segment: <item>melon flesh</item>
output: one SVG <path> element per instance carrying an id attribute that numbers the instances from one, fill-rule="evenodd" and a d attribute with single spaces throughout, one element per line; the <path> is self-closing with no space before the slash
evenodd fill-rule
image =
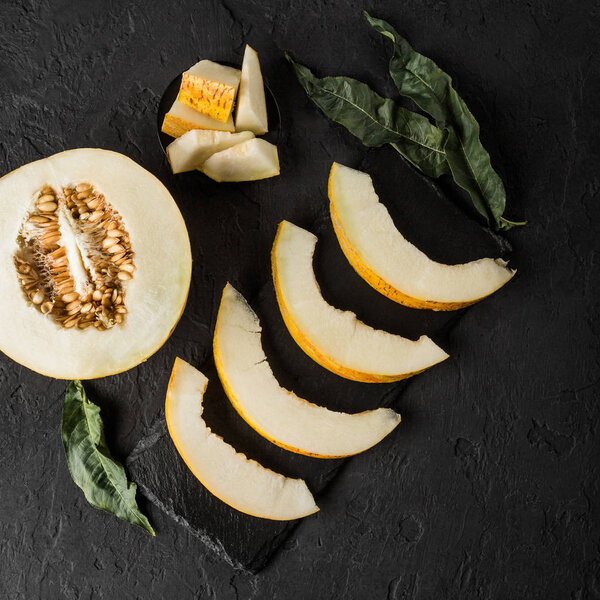
<path id="1" fill-rule="evenodd" d="M 400 416 L 390 409 L 384 408 L 351 414 L 332 411 L 314 404 L 281 387 L 273 374 L 263 350 L 261 342 L 261 325 L 256 315 L 239 292 L 228 283 L 224 290 L 218 315 L 213 344 L 215 362 L 220 379 L 232 404 L 244 419 L 259 433 L 274 443 L 288 450 L 320 458 L 331 458 L 357 454 L 375 445 L 400 423 Z"/>
<path id="2" fill-rule="evenodd" d="M 208 60 L 201 60 L 183 74 L 179 93 L 178 100 L 194 109 L 203 113 L 212 118 L 222 122 L 227 122 L 231 116 L 234 101 L 240 81 L 240 70 Z"/>
<path id="3" fill-rule="evenodd" d="M 117 153 L 98 149 L 78 149 L 60 153 L 24 166 L 0 179 L 0 307 L 2 314 L 11 316 L 0 321 L 0 350 L 24 366 L 52 377 L 68 379 L 90 379 L 124 371 L 140 363 L 156 351 L 168 338 L 183 311 L 191 279 L 191 251 L 185 223 L 171 195 L 158 179 L 127 157 Z M 87 182 L 102 193 L 106 200 L 118 214 L 122 228 L 126 230 L 133 258 L 132 271 L 123 273 L 124 281 L 119 278 L 126 314 L 120 323 L 106 323 L 107 329 L 64 327 L 55 318 L 55 310 L 48 314 L 41 313 L 34 297 L 31 302 L 25 294 L 15 267 L 15 256 L 22 251 L 23 235 L 29 235 L 30 220 L 41 190 L 47 187 L 61 192 L 79 182 Z M 82 295 L 91 291 L 94 251 L 85 245 L 90 239 L 82 239 L 62 198 L 57 210 L 61 231 L 56 252 L 62 270 L 68 262 L 75 293 Z M 104 249 L 103 257 L 121 256 Z"/>
<path id="4" fill-rule="evenodd" d="M 232 507 L 246 514 L 273 520 L 288 520 L 300 518 L 317 512 L 318 508 L 304 481 L 285 477 L 263 467 L 258 463 L 237 452 L 219 436 L 212 432 L 203 419 L 203 396 L 209 380 L 199 371 L 181 359 L 176 358 L 167 392 L 165 413 L 168 429 L 178 451 L 192 472 L 211 493 Z"/>
<path id="5" fill-rule="evenodd" d="M 235 129 L 231 114 L 225 123 L 215 119 L 194 109 L 180 101 L 176 99 L 171 108 L 165 116 L 161 130 L 168 135 L 176 138 L 193 129 L 199 129 L 216 130 L 233 132 Z"/>
<path id="6" fill-rule="evenodd" d="M 387 209 L 381 204 L 368 174 L 334 163 L 331 170 L 329 182 L 329 195 L 332 221 L 340 244 L 349 261 L 358 273 L 376 289 L 393 300 L 411 307 L 438 310 L 452 310 L 469 305 L 493 293 L 511 279 L 516 272 L 506 267 L 506 262 L 500 259 L 484 258 L 463 264 L 449 265 L 436 262 L 405 239 L 397 229 Z"/>
<path id="7" fill-rule="evenodd" d="M 260 180 L 278 175 L 280 171 L 277 147 L 262 139 L 254 138 L 222 151 L 216 153 L 209 157 L 203 165 L 200 170 L 209 177 L 218 182 L 235 182 Z"/>
<path id="8" fill-rule="evenodd" d="M 264 85 L 258 55 L 248 44 L 245 49 L 241 73 L 241 78 L 237 103 L 235 124 L 237 131 L 248 130 L 258 135 L 268 133 L 268 124 Z"/>
<path id="9" fill-rule="evenodd" d="M 237 133 L 203 130 L 198 129 L 189 131 L 168 145 L 166 151 L 173 173 L 180 173 L 197 169 L 213 154 L 253 138 L 254 134 L 248 131 Z"/>
<path id="10" fill-rule="evenodd" d="M 313 234 L 284 220 L 279 226 L 272 252 L 272 263 L 274 283 L 281 312 L 288 329 L 300 347 L 322 366 L 343 377 L 366 382 L 383 382 L 399 380 L 418 373 L 447 358 L 447 354 L 428 337 L 422 336 L 415 341 L 372 328 L 357 319 L 354 313 L 337 309 L 327 303 L 323 298 L 314 274 L 312 263 L 317 240 Z"/>

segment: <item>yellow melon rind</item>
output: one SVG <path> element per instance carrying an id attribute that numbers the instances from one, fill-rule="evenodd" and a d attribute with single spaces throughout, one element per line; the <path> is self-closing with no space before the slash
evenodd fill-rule
<path id="1" fill-rule="evenodd" d="M 178 100 L 194 109 L 207 115 L 223 123 L 227 121 L 232 111 L 237 88 L 222 82 L 215 81 L 187 73 L 182 74 L 182 81 L 178 97 Z"/>

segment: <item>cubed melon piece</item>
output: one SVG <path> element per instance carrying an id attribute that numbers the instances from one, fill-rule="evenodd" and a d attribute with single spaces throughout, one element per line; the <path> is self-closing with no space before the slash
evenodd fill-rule
<path id="1" fill-rule="evenodd" d="M 201 60 L 182 75 L 182 81 L 179 93 L 178 100 L 192 108 L 217 120 L 224 123 L 231 117 L 234 102 L 240 81 L 240 70 L 222 65 L 209 60 Z"/>
<path id="2" fill-rule="evenodd" d="M 168 135 L 177 138 L 189 131 L 195 129 L 216 130 L 233 132 L 235 129 L 232 116 L 224 123 L 210 117 L 191 108 L 176 99 L 171 108 L 165 116 L 161 130 Z"/>
<path id="3" fill-rule="evenodd" d="M 280 171 L 279 166 L 277 147 L 263 139 L 253 138 L 247 141 L 216 153 L 209 157 L 203 165 L 200 170 L 215 181 L 222 182 L 231 182 L 250 181 L 268 178 L 278 175 Z"/>
<path id="4" fill-rule="evenodd" d="M 251 47 L 246 45 L 242 66 L 241 77 L 236 112 L 236 127 L 237 131 L 247 130 L 259 135 L 266 133 L 268 129 L 268 124 L 265 95 L 263 80 L 258 55 Z"/>
<path id="5" fill-rule="evenodd" d="M 254 133 L 247 131 L 238 133 L 204 130 L 190 130 L 167 146 L 166 151 L 173 173 L 180 173 L 200 168 L 205 161 L 213 154 L 254 138 Z"/>

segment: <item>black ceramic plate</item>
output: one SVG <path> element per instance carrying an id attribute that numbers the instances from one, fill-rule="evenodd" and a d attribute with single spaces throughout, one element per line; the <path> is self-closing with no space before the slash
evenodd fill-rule
<path id="1" fill-rule="evenodd" d="M 166 147 L 175 139 L 161 131 L 162 126 L 165 114 L 169 111 L 178 94 L 181 83 L 182 74 L 178 74 L 167 87 L 162 96 L 159 104 L 157 116 L 157 131 L 160 144 L 166 156 Z M 274 144 L 278 143 L 281 130 L 281 121 L 279 107 L 274 95 L 266 82 L 264 84 L 269 128 L 269 132 L 261 137 Z"/>

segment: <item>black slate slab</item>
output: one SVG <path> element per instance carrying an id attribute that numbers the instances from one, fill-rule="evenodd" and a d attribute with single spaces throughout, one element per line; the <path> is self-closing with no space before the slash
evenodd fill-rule
<path id="1" fill-rule="evenodd" d="M 232 566 L 254 572 L 261 570 L 299 523 L 270 521 L 245 515 L 229 507 L 208 492 L 192 474 L 178 454 L 167 432 L 162 412 L 147 435 L 141 439 L 127 460 L 130 474 L 151 501 L 204 542 Z M 334 410 L 356 412 L 383 405 L 392 405 L 409 381 L 392 384 L 363 384 L 342 379 L 319 366 L 303 353 L 290 336 L 279 313 L 272 282 L 268 281 L 251 301 L 263 325 L 263 345 L 274 372 L 281 384 L 303 397 Z M 398 179 L 373 167 L 372 172 L 377 190 L 406 235 L 427 248 L 431 256 L 449 262 L 456 261 L 466 247 L 473 256 L 499 256 L 506 248 L 501 239 L 475 225 L 450 204 L 438 187 L 414 172 L 410 179 L 413 189 L 398 193 Z M 372 326 L 415 338 L 424 333 L 434 337 L 443 347 L 448 329 L 458 321 L 463 311 L 443 312 L 412 310 L 393 303 L 376 292 L 357 276 L 341 251 L 327 215 L 309 227 L 319 238 L 315 259 L 315 270 L 325 298 L 333 305 L 352 310 Z M 332 482 L 344 460 L 324 460 L 307 457 L 280 449 L 258 435 L 239 417 L 221 389 L 212 358 L 195 365 L 209 377 L 204 416 L 211 428 L 237 449 L 265 466 L 289 476 L 304 478 L 316 497 Z"/>

